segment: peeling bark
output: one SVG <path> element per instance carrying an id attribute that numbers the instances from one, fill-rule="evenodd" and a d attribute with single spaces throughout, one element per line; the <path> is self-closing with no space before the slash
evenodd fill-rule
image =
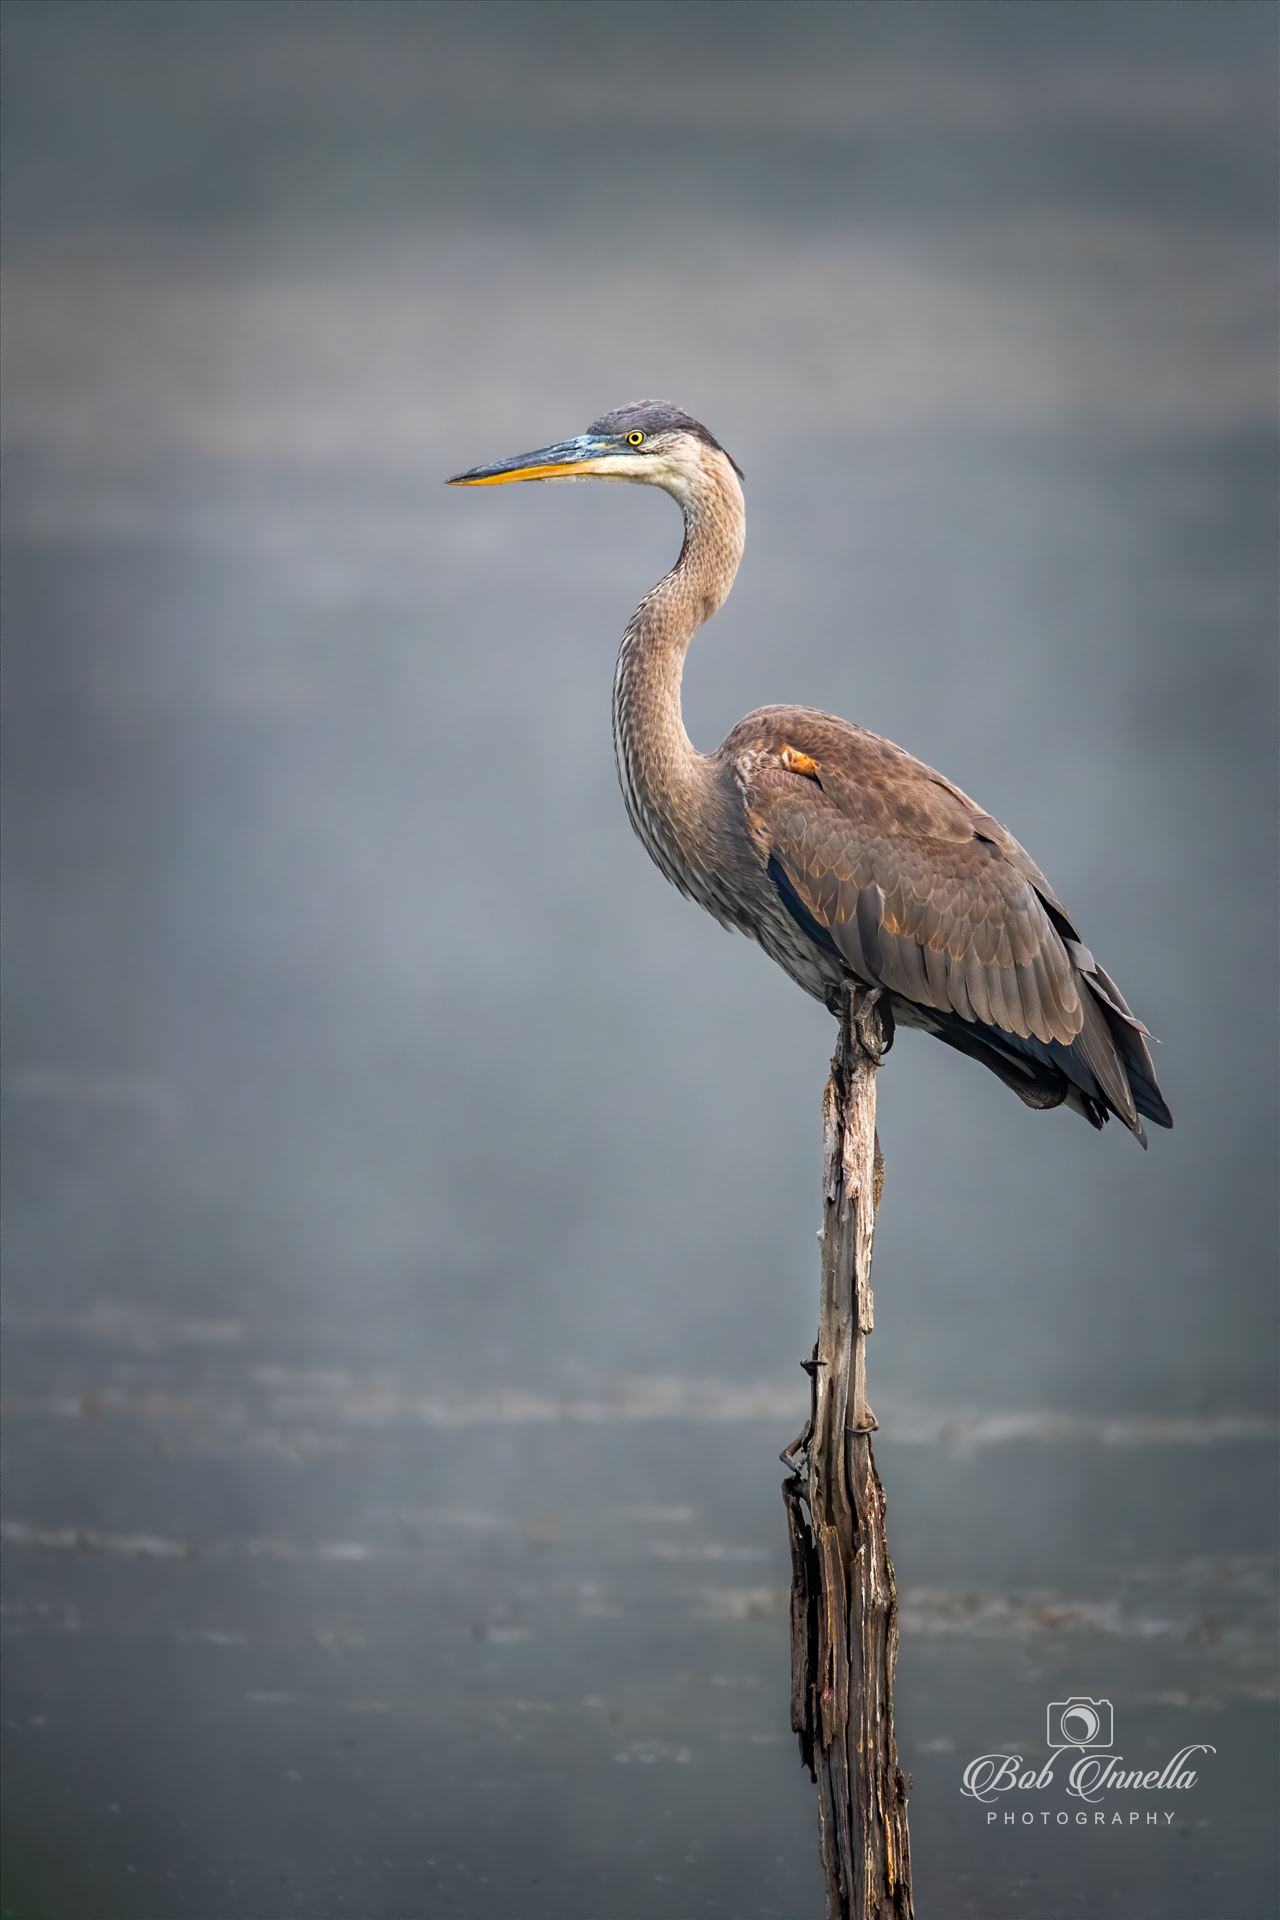
<path id="1" fill-rule="evenodd" d="M 818 1791 L 821 1853 L 826 1878 L 828 1920 L 913 1920 L 906 1781 L 898 1765 L 893 1714 L 893 1688 L 899 1634 L 894 1574 L 885 1532 L 885 1498 L 870 1446 L 875 1422 L 866 1400 L 866 1344 L 874 1323 L 870 1278 L 875 1216 L 883 1174 L 875 1132 L 876 1070 L 893 1034 L 888 1014 L 875 993 L 851 995 L 841 1012 L 838 1043 L 824 1097 L 824 1208 L 818 1341 L 807 1367 L 813 1388 L 807 1428 L 783 1457 L 793 1471 L 783 1486 L 792 1552 L 791 1633 L 791 1723 Z"/>

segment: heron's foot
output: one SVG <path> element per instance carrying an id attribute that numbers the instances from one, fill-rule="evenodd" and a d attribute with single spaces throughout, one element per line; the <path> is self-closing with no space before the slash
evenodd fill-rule
<path id="1" fill-rule="evenodd" d="M 894 1036 L 894 1025 L 890 1002 L 879 987 L 857 992 L 854 996 L 852 1010 L 852 1024 L 859 1043 L 874 1063 L 878 1064 L 891 1047 Z"/>
<path id="2" fill-rule="evenodd" d="M 780 1461 L 790 1472 L 798 1477 L 803 1477 L 808 1468 L 808 1449 L 811 1431 L 807 1425 L 805 1430 L 794 1439 L 780 1454 Z"/>

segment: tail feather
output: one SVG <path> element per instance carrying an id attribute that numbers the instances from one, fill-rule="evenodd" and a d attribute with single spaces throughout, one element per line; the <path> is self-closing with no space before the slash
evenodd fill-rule
<path id="1" fill-rule="evenodd" d="M 989 1024 L 966 1021 L 957 1015 L 930 1010 L 929 1025 L 943 1042 L 983 1064 L 1031 1106 L 1042 1108 L 1067 1103 L 1099 1129 L 1114 1114 L 1144 1146 L 1147 1142 L 1140 1115 L 1163 1127 L 1172 1126 L 1172 1117 L 1160 1093 L 1142 1029 L 1100 968 L 1096 988 L 1092 974 L 1082 971 L 1084 1022 L 1081 1034 L 1069 1045 L 1018 1036 Z"/>
<path id="2" fill-rule="evenodd" d="M 1139 1127 L 1138 1115 L 1126 1071 L 1102 1004 L 1087 990 L 1081 997 L 1084 1019 L 1081 1031 L 1070 1048 L 1065 1050 L 1069 1058 L 1068 1077 L 1076 1078 L 1073 1068 L 1078 1064 L 1086 1070 L 1092 1085 L 1080 1081 L 1088 1092 L 1096 1092 L 1131 1131 L 1137 1132 Z"/>
<path id="3" fill-rule="evenodd" d="M 1127 1090 L 1138 1113 L 1164 1128 L 1172 1127 L 1172 1115 L 1158 1088 L 1154 1064 L 1147 1043 L 1149 1031 L 1132 1012 L 1112 979 L 1085 948 L 1074 942 L 1067 942 L 1068 950 L 1089 992 L 1091 1002 L 1101 1009 L 1110 1041 L 1124 1073 Z"/>

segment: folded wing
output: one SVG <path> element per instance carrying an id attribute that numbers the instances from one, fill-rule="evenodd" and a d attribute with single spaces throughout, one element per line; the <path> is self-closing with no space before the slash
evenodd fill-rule
<path id="1" fill-rule="evenodd" d="M 967 1052 L 976 1053 L 1035 1104 L 1045 1104 L 1045 1077 L 1062 1076 L 1058 1098 L 1071 1095 L 1097 1125 L 1112 1111 L 1141 1138 L 1140 1113 L 1165 1126 L 1171 1118 L 1159 1093 L 1143 1027 L 1079 938 L 1043 875 L 1009 833 L 950 782 L 896 747 L 848 723 L 801 709 L 766 709 L 741 723 L 724 747 L 741 755 L 749 827 L 785 906 L 837 950 L 855 976 L 934 1014 L 938 1035 Z"/>

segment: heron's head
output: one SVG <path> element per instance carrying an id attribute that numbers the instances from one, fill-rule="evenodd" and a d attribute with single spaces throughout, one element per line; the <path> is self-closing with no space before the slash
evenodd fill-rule
<path id="1" fill-rule="evenodd" d="M 661 401 L 642 401 L 604 415 L 580 436 L 488 465 L 476 467 L 451 477 L 449 485 L 496 485 L 514 482 L 568 478 L 612 479 L 661 486 L 684 504 L 715 474 L 729 468 L 741 481 L 742 471 L 703 425 L 676 407 Z"/>

